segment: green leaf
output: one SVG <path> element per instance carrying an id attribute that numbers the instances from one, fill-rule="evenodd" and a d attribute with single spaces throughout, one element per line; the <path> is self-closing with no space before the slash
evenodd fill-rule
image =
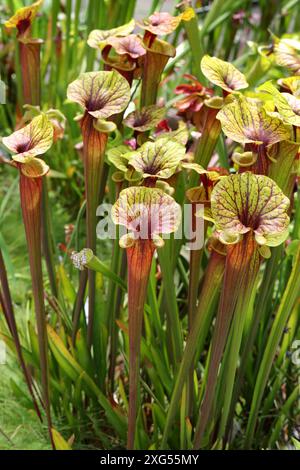
<path id="1" fill-rule="evenodd" d="M 146 238 L 150 236 L 154 240 L 158 234 L 167 234 L 175 232 L 179 226 L 181 218 L 181 208 L 172 197 L 168 195 L 161 190 L 156 188 L 138 187 L 130 187 L 121 192 L 119 198 L 112 208 L 111 216 L 114 223 L 125 227 L 131 232 L 128 234 L 134 238 L 137 237 Z"/>
<path id="2" fill-rule="evenodd" d="M 255 101 L 239 97 L 240 98 L 226 105 L 218 112 L 217 117 L 221 122 L 223 132 L 231 139 L 242 144 L 251 143 L 268 145 L 276 143 L 283 140 L 289 140 L 291 136 L 290 131 L 281 121 L 279 118 L 268 115 L 262 104 Z"/>
<path id="3" fill-rule="evenodd" d="M 257 175 L 247 172 L 222 178 L 213 189 L 211 197 L 211 209 L 216 228 L 223 243 L 229 244 L 237 243 L 242 235 L 252 230 L 256 240 L 259 245 L 277 246 L 283 242 L 287 237 L 288 233 L 289 217 L 287 213 L 290 203 L 288 199 L 274 181 L 267 177 L 262 175 Z"/>
<path id="4" fill-rule="evenodd" d="M 295 75 L 300 73 L 300 41 L 296 40 L 297 39 L 283 38 L 281 39 L 275 38 L 275 42 L 274 49 L 275 60 L 278 65 L 288 68 Z"/>
<path id="5" fill-rule="evenodd" d="M 47 328 L 50 347 L 53 354 L 60 366 L 72 381 L 76 382 L 80 376 L 90 392 L 97 398 L 100 404 L 105 411 L 109 420 L 117 432 L 121 432 L 124 437 L 126 431 L 124 417 L 117 413 L 104 395 L 94 382 L 81 367 L 67 349 L 60 338 L 52 328 L 48 324 Z"/>
<path id="6" fill-rule="evenodd" d="M 147 142 L 140 147 L 137 151 L 131 152 L 128 156 L 129 164 L 134 167 L 136 171 L 140 172 L 144 178 L 150 178 L 169 179 L 176 171 L 180 163 L 185 157 L 185 147 L 167 138 L 157 140 L 154 142 Z"/>
<path id="7" fill-rule="evenodd" d="M 224 90 L 230 93 L 234 92 L 238 90 L 246 88 L 249 86 L 245 77 L 239 70 L 230 63 L 217 58 L 218 57 L 210 57 L 209 55 L 205 55 L 201 61 L 201 69 L 206 78 L 211 82 L 216 85 L 220 87 Z"/>
<path id="8" fill-rule="evenodd" d="M 189 132 L 187 126 L 183 121 L 179 121 L 178 128 L 173 131 L 159 133 L 157 137 L 156 136 L 156 141 L 160 139 L 168 138 L 184 146 L 186 145 L 189 138 Z"/>
<path id="9" fill-rule="evenodd" d="M 80 75 L 78 79 L 73 82 L 68 86 L 67 93 L 68 99 L 79 104 L 92 116 L 98 119 L 103 119 L 122 112 L 126 107 L 130 99 L 130 88 L 127 80 L 116 71 L 103 71 L 99 72 L 87 72 Z"/>
<path id="10" fill-rule="evenodd" d="M 128 163 L 130 155 L 129 148 L 129 147 L 123 144 L 118 146 L 111 148 L 106 152 L 107 156 L 109 162 L 113 164 L 116 168 L 124 173 L 128 170 Z"/>
<path id="11" fill-rule="evenodd" d="M 60 284 L 61 282 L 62 289 L 65 299 L 67 299 L 72 306 L 75 303 L 76 293 L 73 285 L 70 280 L 70 279 L 67 274 L 63 264 L 61 262 L 58 266 L 57 271 Z"/>
<path id="12" fill-rule="evenodd" d="M 287 89 L 290 92 L 295 96 L 298 97 L 300 96 L 300 76 L 293 76 L 289 77 L 283 78 L 279 80 L 280 85 Z"/>
<path id="13" fill-rule="evenodd" d="M 72 450 L 72 449 L 68 443 L 56 429 L 52 428 L 51 430 L 54 443 L 55 447 L 55 450 Z"/>
<path id="14" fill-rule="evenodd" d="M 142 40 L 140 37 L 134 34 L 131 34 L 125 37 L 114 37 L 116 36 L 111 37 L 106 40 L 106 44 L 111 46 L 114 48 L 118 55 L 123 56 L 131 57 L 132 59 L 136 59 L 145 55 L 146 54 L 146 50 L 143 45 Z M 130 63 L 129 67 L 133 66 Z M 122 65 L 125 66 L 124 62 Z M 103 55 L 104 57 L 104 52 Z"/>
<path id="15" fill-rule="evenodd" d="M 165 108 L 154 105 L 149 105 L 151 106 L 144 107 L 140 110 L 136 110 L 128 115 L 124 120 L 124 124 L 128 127 L 140 132 L 144 132 L 153 128 L 164 118 L 166 112 Z"/>
<path id="16" fill-rule="evenodd" d="M 37 0 L 37 1 L 32 4 L 33 5 L 23 7 L 18 9 L 14 15 L 8 20 L 5 23 L 5 27 L 9 29 L 14 28 L 18 28 L 23 24 L 26 19 L 28 23 L 28 27 L 27 27 L 25 32 L 22 32 L 22 36 L 25 36 L 33 21 L 37 14 L 39 9 L 42 4 L 43 0 Z"/>
<path id="17" fill-rule="evenodd" d="M 107 40 L 112 37 L 121 37 L 126 36 L 132 32 L 135 26 L 135 22 L 133 18 L 127 23 L 121 26 L 108 30 L 101 30 L 97 29 L 92 31 L 89 35 L 87 43 L 90 47 L 98 49 L 98 48 L 103 49 L 107 43 Z"/>
<path id="18" fill-rule="evenodd" d="M 17 162 L 26 164 L 26 157 L 34 157 L 46 153 L 51 146 L 53 141 L 53 127 L 48 118 L 44 115 L 41 115 L 34 118 L 29 124 L 13 133 L 9 136 L 2 139 L 4 145 L 14 154 L 12 158 Z"/>
<path id="19" fill-rule="evenodd" d="M 284 122 L 291 125 L 300 126 L 300 99 L 299 99 L 288 93 L 280 93 L 270 80 L 259 87 L 258 90 L 267 93 L 272 96 L 273 99 L 279 114 L 278 118 L 282 117 Z"/>
<path id="20" fill-rule="evenodd" d="M 296 450 L 300 450 L 300 441 L 299 441 L 296 439 L 292 437 L 292 441 L 294 445 L 295 449 Z"/>

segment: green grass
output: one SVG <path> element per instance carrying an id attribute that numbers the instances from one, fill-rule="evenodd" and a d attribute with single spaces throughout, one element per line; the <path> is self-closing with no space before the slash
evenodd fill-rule
<path id="1" fill-rule="evenodd" d="M 0 365 L 0 373 L 1 377 L 0 386 L 0 450 L 46 450 L 51 448 L 49 444 L 46 427 L 41 424 L 32 408 L 28 408 L 30 402 L 28 397 L 28 403 L 26 400 L 16 396 L 12 391 L 12 380 L 14 383 L 13 388 L 17 386 L 26 394 L 26 389 L 20 372 L 14 358 L 8 356 L 7 364 Z"/>

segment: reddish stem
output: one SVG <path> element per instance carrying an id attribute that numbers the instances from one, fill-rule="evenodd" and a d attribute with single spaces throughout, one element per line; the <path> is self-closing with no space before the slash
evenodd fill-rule
<path id="1" fill-rule="evenodd" d="M 137 240 L 133 246 L 127 249 L 128 277 L 128 304 L 129 326 L 129 412 L 127 449 L 134 449 L 135 430 L 138 406 L 139 386 L 140 347 L 142 332 L 142 328 L 144 305 L 146 297 L 147 287 L 153 255 L 155 248 L 151 240 Z"/>
<path id="2" fill-rule="evenodd" d="M 96 252 L 96 212 L 100 199 L 101 180 L 104 166 L 104 154 L 108 136 L 104 133 L 101 133 L 94 128 L 94 118 L 86 112 L 81 121 L 81 126 L 83 141 L 83 150 L 84 166 L 85 182 L 86 200 L 87 206 L 86 210 L 87 224 L 87 247 Z M 95 272 L 91 270 L 88 271 L 89 291 L 89 310 L 88 333 L 88 343 L 90 347 L 93 339 L 93 328 L 95 300 Z"/>
<path id="3" fill-rule="evenodd" d="M 185 349 L 176 379 L 174 383 L 170 405 L 168 410 L 160 449 L 166 449 L 169 433 L 177 412 L 182 393 L 183 388 L 195 360 L 196 353 L 199 347 L 203 347 L 205 336 L 202 336 L 202 341 L 199 346 L 199 336 L 202 331 L 209 331 L 209 325 L 212 321 L 212 315 L 208 312 L 212 311 L 212 306 L 219 292 L 223 278 L 225 262 L 225 256 L 213 250 L 205 274 L 204 279 L 199 298 L 199 303 L 193 321 L 192 326 L 189 331 Z"/>
<path id="4" fill-rule="evenodd" d="M 234 245 L 228 245 L 225 267 L 224 279 L 218 311 L 212 341 L 212 347 L 207 380 L 204 398 L 200 410 L 200 415 L 195 433 L 194 448 L 198 449 L 201 444 L 204 432 L 208 423 L 214 399 L 214 392 L 217 380 L 219 368 L 229 331 L 230 326 L 237 303 L 239 297 L 244 296 L 248 289 L 253 285 L 252 281 L 255 277 L 259 268 L 259 256 L 256 243 L 251 232 L 244 236 L 241 242 Z"/>
<path id="5" fill-rule="evenodd" d="M 42 178 L 29 178 L 25 176 L 20 172 L 20 189 L 21 205 L 27 243 L 32 282 L 33 298 L 34 298 L 38 337 L 40 359 L 41 375 L 41 379 L 43 391 L 43 398 L 47 417 L 49 434 L 54 449 L 54 444 L 51 431 L 52 425 L 50 410 L 49 383 L 48 347 L 44 299 L 43 278 L 41 256 L 41 209 L 42 187 Z"/>
<path id="6" fill-rule="evenodd" d="M 40 85 L 40 50 L 42 41 L 38 40 L 29 40 L 25 42 L 20 40 L 19 42 L 20 60 L 22 75 L 23 104 L 28 104 L 36 106 L 40 105 L 41 86 Z"/>
<path id="7" fill-rule="evenodd" d="M 155 38 L 153 42 L 150 41 L 148 46 L 145 44 L 147 48 L 147 52 L 144 58 L 143 75 L 142 80 L 141 103 L 140 102 L 141 107 L 151 105 L 156 103 L 157 95 L 162 73 L 169 59 L 175 56 L 175 51 L 172 45 L 163 42 Z"/>
<path id="8" fill-rule="evenodd" d="M 252 151 L 253 153 L 257 153 L 258 156 L 256 162 L 250 167 L 240 167 L 240 171 L 238 172 L 242 173 L 246 171 L 250 171 L 256 174 L 264 175 L 268 175 L 269 167 L 271 162 L 267 155 L 267 151 L 265 145 L 261 144 L 262 145 L 250 144 L 246 144 L 245 147 L 245 151 Z"/>

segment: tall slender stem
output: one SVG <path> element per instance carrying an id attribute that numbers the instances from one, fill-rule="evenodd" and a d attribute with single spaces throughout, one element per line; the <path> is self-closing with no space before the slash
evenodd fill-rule
<path id="1" fill-rule="evenodd" d="M 196 311 L 196 307 L 198 295 L 200 274 L 201 261 L 203 253 L 203 248 L 195 250 L 191 250 L 190 255 L 190 271 L 188 293 L 188 325 L 189 331 L 191 331 Z M 193 412 L 194 394 L 194 369 L 193 364 L 190 368 L 187 384 L 186 408 L 187 416 L 191 416 Z M 192 223 L 192 229 L 194 233 L 196 228 L 195 204 L 193 204 Z M 204 234 L 205 235 L 207 227 L 207 223 L 205 223 Z"/>
<path id="2" fill-rule="evenodd" d="M 205 120 L 202 133 L 197 143 L 195 151 L 195 162 L 201 165 L 206 169 L 210 161 L 218 139 L 221 131 L 221 126 L 220 122 L 216 117 L 219 110 L 214 108 L 204 107 L 205 116 Z M 195 172 L 193 171 L 189 187 L 197 186 L 199 175 Z"/>
<path id="3" fill-rule="evenodd" d="M 247 315 L 247 310 L 252 307 L 253 309 L 253 295 L 257 281 L 257 275 L 259 263 L 259 257 L 256 253 L 256 262 L 251 264 L 250 268 L 253 272 L 248 272 L 247 277 L 247 285 L 243 290 L 243 296 L 239 296 L 232 324 L 232 335 L 227 360 L 224 365 L 224 371 L 226 371 L 224 379 L 224 384 L 222 384 L 224 391 L 224 396 L 222 400 L 222 413 L 220 425 L 218 432 L 219 439 L 223 439 L 226 429 L 232 401 L 234 397 L 233 391 L 234 387 L 234 383 L 236 376 L 244 327 Z"/>
<path id="4" fill-rule="evenodd" d="M 19 40 L 19 53 L 22 77 L 22 82 L 23 104 L 30 104 L 36 106 L 40 105 L 41 88 L 40 81 L 40 58 L 41 40 L 32 40 L 25 41 Z"/>
<path id="5" fill-rule="evenodd" d="M 104 165 L 104 153 L 107 140 L 107 134 L 101 133 L 94 128 L 94 118 L 86 112 L 81 121 L 81 127 L 83 139 L 84 168 L 85 178 L 86 201 L 87 203 L 86 209 L 87 227 L 87 247 L 96 253 L 96 212 L 99 202 L 101 181 Z M 89 269 L 88 274 L 89 302 L 88 333 L 88 343 L 90 347 L 93 339 L 93 325 L 95 302 L 95 272 Z"/>
<path id="6" fill-rule="evenodd" d="M 110 390 L 113 394 L 114 386 L 114 381 L 115 369 L 117 353 L 117 347 L 118 331 L 116 321 L 118 318 L 119 313 L 122 299 L 122 289 L 114 283 L 111 283 L 110 288 L 110 295 L 108 295 L 108 299 L 113 299 L 112 313 L 110 321 L 110 353 L 109 372 L 109 376 Z M 114 271 L 123 279 L 126 274 L 126 257 L 124 252 L 121 254 L 119 246 L 119 240 L 116 240 L 117 244 L 115 245 L 116 253 L 113 254 L 116 255 L 116 259 L 113 260 L 114 267 Z"/>
<path id="7" fill-rule="evenodd" d="M 164 246 L 158 250 L 159 263 L 161 268 L 163 281 L 165 288 L 164 292 L 166 308 L 168 329 L 172 329 L 172 334 L 170 338 L 171 352 L 171 361 L 174 372 L 177 371 L 182 357 L 182 334 L 179 315 L 179 311 L 176 299 L 176 291 L 174 283 L 174 269 L 170 262 L 173 245 L 173 240 L 165 240 Z"/>
<path id="8" fill-rule="evenodd" d="M 42 196 L 42 244 L 43 254 L 45 258 L 49 279 L 52 295 L 57 298 L 58 294 L 57 282 L 55 268 L 54 258 L 53 254 L 54 250 L 52 223 L 50 215 L 49 200 L 47 179 L 43 177 Z"/>
<path id="9" fill-rule="evenodd" d="M 155 39 L 151 45 L 145 44 L 147 48 L 147 52 L 145 56 L 141 95 L 141 107 L 151 105 L 156 103 L 157 95 L 162 73 L 170 57 L 174 57 L 176 52 L 172 45 L 158 39 Z"/>
<path id="10" fill-rule="evenodd" d="M 235 406 L 239 396 L 243 382 L 245 371 L 255 340 L 260 322 L 261 322 L 266 311 L 267 306 L 271 298 L 274 284 L 276 280 L 276 273 L 278 269 L 279 260 L 282 255 L 282 246 L 279 246 L 272 249 L 272 256 L 267 262 L 266 267 L 259 292 L 254 307 L 253 316 L 251 324 L 243 343 L 241 354 L 240 364 L 231 402 L 231 408 L 229 413 L 229 417 L 227 421 L 227 434 L 228 432 L 233 419 Z"/>
<path id="11" fill-rule="evenodd" d="M 201 83 L 206 84 L 207 80 L 203 74 L 200 66 L 201 60 L 204 54 L 204 50 L 202 41 L 202 37 L 199 33 L 198 19 L 196 15 L 188 21 L 184 21 L 184 26 L 188 40 L 192 53 L 193 69 L 194 73 L 197 78 Z M 181 10 L 184 11 L 187 7 L 183 1 L 181 4 L 182 5 Z"/>
<path id="12" fill-rule="evenodd" d="M 211 256 L 199 298 L 199 303 L 192 326 L 190 330 L 183 356 L 174 386 L 171 400 L 167 415 L 161 446 L 162 449 L 166 448 L 168 437 L 178 406 L 182 392 L 185 383 L 190 369 L 193 363 L 200 339 L 200 335 L 202 331 L 208 331 L 207 323 L 210 324 L 212 315 L 212 308 L 215 304 L 216 299 L 221 287 L 225 264 L 225 257 L 214 251 Z M 202 342 L 206 339 L 202 337 Z"/>
<path id="13" fill-rule="evenodd" d="M 88 274 L 86 269 L 80 272 L 79 283 L 77 294 L 74 306 L 72 318 L 72 343 L 75 347 L 76 340 L 76 336 L 79 326 L 80 320 L 80 316 L 81 312 L 84 307 L 84 297 L 88 278 Z"/>
<path id="14" fill-rule="evenodd" d="M 22 77 L 22 103 L 37 106 L 41 106 L 41 71 L 40 56 L 42 40 L 38 39 L 31 39 L 29 40 L 19 40 L 19 52 Z M 47 182 L 45 177 L 43 180 L 43 195 L 42 202 L 43 206 L 42 211 L 42 242 L 43 254 L 45 258 L 52 294 L 56 297 L 58 296 L 55 270 L 53 256 L 53 234 L 51 228 L 51 221 L 49 208 Z"/>
<path id="15" fill-rule="evenodd" d="M 50 437 L 53 447 L 54 445 L 51 429 L 52 425 L 50 409 L 49 384 L 48 353 L 48 347 L 44 299 L 43 276 L 41 258 L 41 211 L 42 189 L 42 178 L 29 178 L 20 173 L 20 187 L 21 205 L 27 243 L 32 282 L 33 295 L 34 299 L 37 325 L 41 373 L 41 379 L 43 391 L 43 397 L 47 418 Z"/>
<path id="16" fill-rule="evenodd" d="M 198 449 L 201 444 L 204 432 L 207 426 L 213 403 L 214 397 L 214 391 L 218 376 L 219 368 L 226 342 L 232 318 L 234 314 L 236 306 L 241 296 L 243 297 L 247 282 L 249 270 L 252 263 L 257 264 L 257 270 L 260 263 L 257 263 L 258 255 L 255 241 L 250 233 L 245 236 L 242 241 L 234 245 L 228 245 L 226 259 L 224 279 L 220 302 L 214 331 L 212 341 L 212 347 L 207 380 L 204 398 L 200 410 L 200 414 L 195 434 L 194 443 L 194 448 Z"/>
<path id="17" fill-rule="evenodd" d="M 139 378 L 140 356 L 140 345 L 141 341 L 144 306 L 147 291 L 147 287 L 151 266 L 153 254 L 155 248 L 151 240 L 138 240 L 133 246 L 127 249 L 128 275 L 128 303 L 129 325 L 129 409 L 128 432 L 127 449 L 134 449 L 135 432 L 139 397 Z"/>

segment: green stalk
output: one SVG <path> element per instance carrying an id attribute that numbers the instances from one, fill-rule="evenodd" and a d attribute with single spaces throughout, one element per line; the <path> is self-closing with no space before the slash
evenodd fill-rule
<path id="1" fill-rule="evenodd" d="M 195 316 L 196 306 L 198 296 L 198 292 L 200 276 L 201 262 L 203 253 L 203 249 L 198 249 L 196 250 L 191 250 L 190 255 L 190 271 L 188 291 L 188 325 L 190 330 L 192 326 L 194 317 Z"/>
<path id="2" fill-rule="evenodd" d="M 278 345 L 280 341 L 287 321 L 294 307 L 295 303 L 299 297 L 300 291 L 300 246 L 299 246 L 288 282 L 278 309 L 275 320 L 272 326 L 256 380 L 251 406 L 246 433 L 245 444 L 246 449 L 251 447 L 260 406 L 265 388 L 267 384 L 269 376 Z"/>
<path id="3" fill-rule="evenodd" d="M 230 169 L 229 161 L 227 151 L 225 144 L 223 135 L 221 133 L 217 141 L 216 148 L 218 156 L 220 166 L 228 170 Z"/>
<path id="4" fill-rule="evenodd" d="M 264 274 L 256 301 L 255 302 L 254 310 L 250 327 L 245 332 L 245 340 L 243 343 L 241 354 L 240 365 L 235 383 L 229 416 L 227 423 L 227 432 L 229 432 L 233 417 L 236 403 L 240 394 L 248 361 L 251 354 L 259 326 L 263 318 L 267 308 L 270 303 L 272 295 L 274 284 L 276 280 L 276 274 L 278 270 L 278 266 L 282 253 L 282 246 L 273 248 L 271 258 L 267 261 Z"/>
<path id="5" fill-rule="evenodd" d="M 57 298 L 58 294 L 57 283 L 55 268 L 54 258 L 53 253 L 54 249 L 53 242 L 53 237 L 52 222 L 50 214 L 49 202 L 48 189 L 47 179 L 43 177 L 42 198 L 42 244 L 43 252 L 46 262 L 52 295 Z"/>
<path id="6" fill-rule="evenodd" d="M 283 428 L 286 420 L 290 412 L 292 407 L 297 400 L 299 400 L 300 394 L 300 383 L 294 389 L 284 404 L 279 411 L 279 415 L 275 421 L 272 427 L 272 432 L 270 437 L 268 441 L 268 448 L 271 448 L 278 439 Z"/>
<path id="7" fill-rule="evenodd" d="M 236 34 L 238 30 L 238 26 L 235 22 L 229 26 L 228 22 L 226 22 L 223 27 L 225 35 L 224 41 L 222 45 L 222 51 L 224 52 L 219 55 L 224 59 L 222 60 L 228 61 L 231 52 L 234 46 L 234 42 Z"/>
<path id="8" fill-rule="evenodd" d="M 224 373 L 224 381 L 222 381 L 222 385 L 224 392 L 220 400 L 223 405 L 220 427 L 219 426 L 218 438 L 221 440 L 224 436 L 230 408 L 232 401 L 234 384 L 238 363 L 239 356 L 243 335 L 244 327 L 247 316 L 247 311 L 252 310 L 253 308 L 254 295 L 255 295 L 258 278 L 257 274 L 258 270 L 258 263 L 257 263 L 251 273 L 248 274 L 246 289 L 243 290 L 243 296 L 239 297 L 232 324 L 232 336 L 227 359 L 222 366 Z"/>
<path id="9" fill-rule="evenodd" d="M 214 392 L 217 383 L 219 368 L 226 343 L 230 326 L 237 304 L 244 298 L 247 288 L 249 273 L 255 272 L 259 265 L 259 258 L 255 242 L 251 234 L 247 234 L 242 241 L 234 245 L 228 245 L 227 252 L 223 285 L 219 307 L 214 331 L 212 341 L 212 347 L 208 373 L 204 397 L 201 405 L 199 417 L 194 440 L 194 449 L 198 449 L 201 445 L 203 436 L 207 426 L 211 412 L 215 395 Z"/>
<path id="10" fill-rule="evenodd" d="M 266 42 L 269 37 L 269 28 L 274 16 L 277 14 L 277 10 L 280 5 L 276 0 L 268 0 L 266 1 L 260 2 L 261 14 L 260 24 L 257 30 L 256 42 L 259 43 Z"/>
<path id="11" fill-rule="evenodd" d="M 197 143 L 195 151 L 195 162 L 201 165 L 206 169 L 210 161 L 219 137 L 221 130 L 221 126 L 220 121 L 215 117 L 220 109 L 211 108 L 204 106 L 205 120 L 202 133 Z M 193 171 L 189 187 L 197 186 L 199 175 Z"/>
<path id="12" fill-rule="evenodd" d="M 67 83 L 69 82 L 68 75 L 70 68 L 70 55 L 71 49 L 70 45 L 71 23 L 72 5 L 72 0 L 67 0 L 66 5 L 66 28 L 65 37 L 66 35 L 65 43 L 65 47 L 64 68 L 64 78 Z"/>
<path id="13" fill-rule="evenodd" d="M 291 197 L 296 177 L 296 171 L 293 171 L 293 167 L 296 159 L 298 150 L 299 148 L 299 144 L 292 142 L 281 142 L 277 145 L 279 146 L 278 151 L 276 157 L 276 162 L 272 162 L 269 168 L 268 176 L 273 179 L 287 196 Z"/>
<path id="14" fill-rule="evenodd" d="M 43 389 L 43 399 L 46 412 L 49 434 L 53 448 L 54 446 L 51 429 L 52 425 L 50 409 L 49 384 L 48 353 L 48 345 L 46 323 L 46 317 L 44 301 L 43 275 L 42 271 L 41 248 L 41 211 L 42 189 L 42 178 L 31 178 L 25 177 L 20 171 L 20 189 L 21 205 L 27 243 L 32 281 L 32 285 L 36 316 L 40 361 L 42 389 Z"/>
<path id="15" fill-rule="evenodd" d="M 87 20 L 86 29 L 88 35 L 92 30 L 96 28 L 95 21 L 97 17 L 97 11 L 99 7 L 99 6 L 95 0 L 89 0 L 87 8 Z M 85 54 L 86 60 L 86 70 L 89 71 L 93 71 L 94 67 L 94 64 L 96 53 L 95 49 L 88 46 L 87 42 L 86 45 L 86 50 Z M 102 5 L 101 6 L 104 4 L 101 1 Z"/>
<path id="16" fill-rule="evenodd" d="M 108 12 L 107 10 L 107 6 L 105 0 L 100 0 L 99 5 L 98 18 L 97 27 L 99 27 L 101 29 L 108 29 L 107 23 L 106 20 Z"/>
<path id="17" fill-rule="evenodd" d="M 196 14 L 190 21 L 184 21 L 184 26 L 190 47 L 192 54 L 191 53 L 193 64 L 193 73 L 201 83 L 205 85 L 207 81 L 206 77 L 202 73 L 200 65 L 202 58 L 204 54 L 204 50 L 202 41 L 202 37 L 199 33 L 198 19 Z M 181 9 L 183 12 L 186 8 L 187 10 L 187 6 L 183 1 Z"/>
<path id="18" fill-rule="evenodd" d="M 202 38 L 206 35 L 208 30 L 210 26 L 224 11 L 228 9 L 228 7 L 231 2 L 231 0 L 214 0 L 210 7 L 209 11 L 206 16 L 204 22 L 200 31 L 200 34 Z"/>
<path id="19" fill-rule="evenodd" d="M 119 317 L 120 311 L 123 295 L 123 290 L 118 285 L 115 293 L 114 304 L 114 309 L 113 314 L 114 322 L 112 326 L 113 327 L 111 339 L 111 362 L 112 366 L 111 369 L 112 387 L 113 391 L 113 378 L 114 380 L 113 374 L 115 370 L 116 359 L 117 357 L 118 334 L 118 330 L 116 321 Z M 125 276 L 126 270 L 126 257 L 122 257 L 120 269 L 119 273 L 122 280 Z"/>
<path id="20" fill-rule="evenodd" d="M 251 87 L 254 87 L 259 82 L 261 78 L 265 76 L 267 71 L 266 68 L 266 64 L 265 57 L 261 56 L 262 55 L 257 55 L 257 56 L 248 72 L 245 73 L 247 81 Z M 268 68 L 272 65 L 270 61 L 270 65 Z"/>
<path id="21" fill-rule="evenodd" d="M 115 367 L 117 351 L 117 342 L 118 330 L 117 326 L 116 321 L 118 317 L 122 295 L 122 290 L 118 287 L 114 281 L 111 281 L 109 287 L 108 293 L 109 311 L 109 316 L 108 316 L 110 323 L 109 325 L 110 329 L 110 348 L 109 371 L 109 380 L 111 388 L 111 393 L 113 393 L 114 387 L 114 383 Z M 112 264 L 111 270 L 123 279 L 126 272 L 126 260 L 124 260 L 123 253 L 120 248 L 119 243 L 119 237 L 115 240 Z"/>
<path id="22" fill-rule="evenodd" d="M 60 0 L 52 0 L 51 21 L 51 45 L 50 43 L 51 51 L 50 57 L 51 59 L 50 71 L 49 88 L 50 92 L 49 103 L 51 103 L 53 108 L 55 107 L 56 99 L 56 88 L 57 84 L 56 81 L 58 65 L 57 60 L 55 46 L 56 48 L 56 44 L 55 40 L 57 32 L 57 21 L 58 15 L 60 8 Z"/>
<path id="23" fill-rule="evenodd" d="M 11 17 L 14 14 L 15 10 L 15 6 L 13 0 L 7 0 L 7 7 L 9 7 L 9 13 Z"/>
<path id="24" fill-rule="evenodd" d="M 126 15 L 124 23 L 125 22 L 129 22 L 132 17 L 134 17 L 134 14 L 136 6 L 137 1 L 135 0 L 129 0 L 127 4 L 126 11 Z"/>
<path id="25" fill-rule="evenodd" d="M 150 13 L 151 14 L 158 9 L 156 8 L 158 7 L 161 0 L 152 0 L 151 9 L 150 7 L 149 15 L 150 17 Z"/>
<path id="26" fill-rule="evenodd" d="M 171 360 L 174 372 L 177 370 L 182 356 L 182 336 L 178 306 L 176 298 L 176 292 L 174 282 L 174 274 L 170 260 L 172 259 L 171 252 L 172 246 L 172 240 L 165 240 L 164 246 L 158 250 L 159 263 L 161 267 L 163 281 L 165 288 L 165 293 L 164 297 L 166 306 L 168 329 L 173 332 L 170 338 L 172 355 Z"/>
<path id="27" fill-rule="evenodd" d="M 191 250 L 190 257 L 190 271 L 188 291 L 188 325 L 190 330 L 192 326 L 195 313 L 197 300 L 198 296 L 198 292 L 200 276 L 201 263 L 203 252 L 203 248 L 198 250 Z"/>
<path id="28" fill-rule="evenodd" d="M 86 112 L 81 121 L 81 127 L 83 140 L 84 168 L 85 179 L 86 201 L 87 235 L 87 247 L 96 253 L 96 211 L 99 203 L 101 186 L 101 182 L 104 164 L 104 154 L 108 136 L 104 133 L 101 133 L 94 128 L 94 119 Z M 91 348 L 93 337 L 93 324 L 95 301 L 95 272 L 89 269 L 88 273 L 89 287 L 89 299 L 88 344 Z"/>
<path id="29" fill-rule="evenodd" d="M 142 327 L 145 299 L 146 299 L 147 287 L 151 266 L 153 254 L 155 248 L 151 240 L 141 240 L 135 242 L 132 247 L 127 248 L 128 278 L 128 305 L 129 327 L 129 406 L 128 429 L 127 449 L 134 449 L 135 433 L 139 396 L 139 378 L 140 356 L 140 348 L 142 333 Z"/>
<path id="30" fill-rule="evenodd" d="M 72 342 L 73 346 L 75 346 L 76 340 L 76 335 L 79 328 L 80 319 L 80 315 L 82 310 L 84 307 L 84 299 L 86 288 L 88 277 L 88 272 L 85 268 L 84 270 L 80 272 L 79 285 L 78 289 L 72 317 Z"/>
<path id="31" fill-rule="evenodd" d="M 75 6 L 75 10 L 74 25 L 73 24 L 74 30 L 74 38 L 72 50 L 72 78 L 74 73 L 75 78 L 78 74 L 79 70 L 77 70 L 78 66 L 77 58 L 78 50 L 79 29 L 79 24 L 81 5 L 81 0 L 76 0 Z"/>
<path id="32" fill-rule="evenodd" d="M 190 255 L 190 271 L 188 291 L 188 323 L 189 331 L 191 331 L 194 320 L 198 295 L 199 284 L 200 276 L 201 262 L 203 253 L 203 249 L 198 249 L 196 250 L 191 250 Z M 187 406 L 187 416 L 191 416 L 193 411 L 194 396 L 194 368 L 195 367 L 191 366 L 188 379 L 187 386 L 186 402 Z M 195 213 L 195 204 L 193 204 L 192 225 L 192 229 L 194 233 L 196 227 Z M 205 223 L 204 238 L 205 238 L 207 227 L 207 223 Z"/>
<path id="33" fill-rule="evenodd" d="M 225 256 L 213 251 L 209 262 L 200 295 L 199 302 L 192 327 L 190 331 L 178 373 L 176 379 L 169 407 L 166 419 L 163 436 L 161 444 L 161 449 L 165 449 L 166 447 L 170 431 L 177 411 L 183 388 L 187 378 L 190 369 L 193 363 L 198 346 L 200 336 L 205 329 L 207 332 L 206 324 L 211 322 L 211 318 L 213 313 L 213 308 L 220 289 L 224 271 L 225 261 Z M 205 338 L 201 338 L 203 343 Z"/>
<path id="34" fill-rule="evenodd" d="M 166 345 L 166 335 L 162 325 L 159 308 L 159 300 L 156 294 L 157 289 L 156 270 L 156 260 L 153 260 L 149 279 L 147 296 L 151 313 L 151 317 L 153 329 L 156 333 L 157 343 L 161 349 L 161 353 L 168 368 L 169 368 L 169 364 Z"/>

